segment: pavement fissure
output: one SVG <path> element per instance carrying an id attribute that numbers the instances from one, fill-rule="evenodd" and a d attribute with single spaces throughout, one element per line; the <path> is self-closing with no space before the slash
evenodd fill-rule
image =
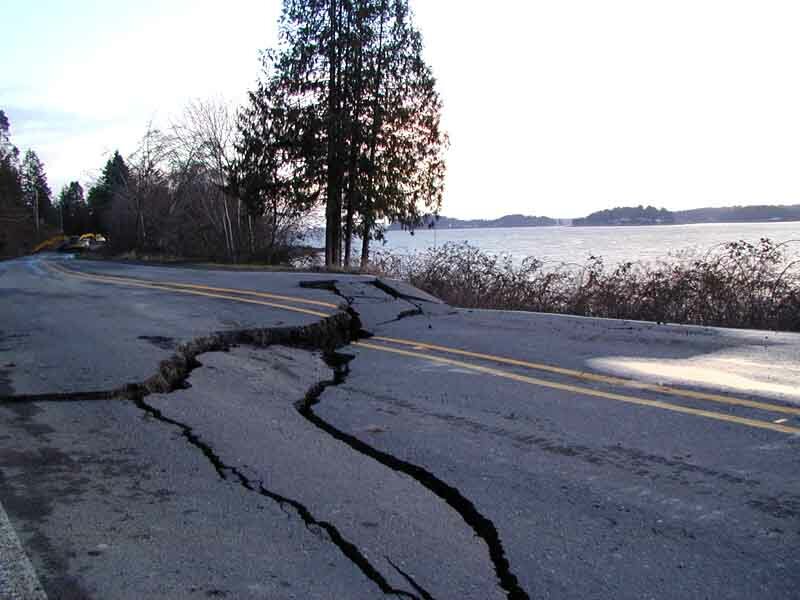
<path id="1" fill-rule="evenodd" d="M 255 481 L 236 467 L 225 463 L 212 447 L 199 436 L 192 427 L 169 417 L 146 401 L 146 397 L 153 393 L 168 393 L 185 387 L 191 371 L 203 365 L 197 360 L 201 354 L 229 350 L 233 345 L 246 344 L 261 347 L 277 344 L 331 352 L 330 348 L 339 346 L 348 340 L 353 321 L 349 315 L 341 314 L 317 324 L 294 328 L 233 332 L 198 339 L 182 347 L 182 352 L 161 364 L 159 374 L 139 386 L 129 386 L 126 392 L 133 400 L 137 407 L 158 421 L 177 427 L 188 443 L 201 451 L 221 480 L 233 481 L 249 492 L 253 492 L 271 500 L 283 508 L 290 507 L 300 518 L 308 529 L 317 535 L 322 530 L 340 552 L 385 594 L 417 600 L 425 600 L 431 596 L 420 596 L 392 587 L 388 581 L 357 547 L 344 536 L 334 524 L 316 518 L 308 507 L 297 500 L 287 497 L 265 487 L 262 481 Z M 319 394 L 329 382 L 321 382 L 312 387 L 308 395 Z"/>
<path id="2" fill-rule="evenodd" d="M 333 380 L 317 383 L 296 406 L 300 415 L 319 429 L 358 452 L 365 455 L 392 470 L 409 476 L 442 500 L 459 514 L 462 519 L 486 545 L 500 586 L 509 600 L 529 600 L 530 596 L 521 586 L 517 577 L 513 572 L 497 529 L 491 520 L 479 512 L 475 505 L 456 488 L 439 479 L 431 472 L 418 465 L 405 461 L 371 446 L 355 436 L 342 431 L 323 419 L 313 409 L 318 404 L 325 389 L 345 383 L 349 370 L 349 364 L 356 356 L 330 351 L 322 355 L 335 374 Z M 335 282 L 324 282 L 348 301 L 348 310 L 353 319 L 352 332 L 356 332 L 351 341 L 357 341 L 362 333 L 371 336 L 361 328 L 358 313 L 352 305 L 352 301 L 336 290 Z"/>
<path id="3" fill-rule="evenodd" d="M 319 403 L 322 393 L 327 387 L 343 384 L 349 372 L 349 363 L 353 356 L 339 353 L 332 353 L 325 356 L 327 362 L 334 370 L 335 375 L 332 381 L 318 383 L 297 406 L 301 415 L 318 428 L 337 440 L 344 443 L 354 450 L 369 457 L 392 470 L 409 476 L 442 500 L 459 514 L 464 521 L 486 545 L 500 585 L 509 600 L 529 600 L 530 596 L 521 586 L 518 579 L 512 570 L 497 529 L 493 522 L 478 511 L 475 505 L 456 488 L 446 483 L 421 466 L 405 461 L 371 446 L 355 436 L 340 430 L 320 417 L 314 412 L 313 407 Z"/>
<path id="4" fill-rule="evenodd" d="M 245 489 L 271 499 L 282 507 L 290 506 L 312 532 L 324 531 L 338 550 L 385 594 L 425 600 L 432 597 L 421 585 L 389 561 L 398 574 L 415 590 L 416 594 L 394 588 L 355 545 L 347 540 L 333 524 L 316 519 L 305 505 L 266 488 L 262 482 L 251 479 L 236 467 L 229 465 L 188 425 L 169 417 L 146 401 L 147 396 L 160 393 L 167 394 L 186 387 L 191 372 L 202 365 L 197 358 L 204 353 L 225 351 L 240 344 L 263 348 L 274 344 L 322 352 L 328 365 L 333 369 L 333 379 L 316 383 L 295 407 L 301 415 L 318 429 L 391 470 L 409 476 L 449 505 L 487 546 L 490 559 L 498 578 L 498 583 L 510 600 L 527 600 L 529 596 L 513 573 L 495 524 L 477 510 L 474 504 L 459 491 L 425 469 L 372 447 L 355 437 L 339 430 L 318 416 L 313 409 L 326 388 L 343 383 L 348 372 L 348 363 L 355 357 L 336 353 L 337 349 L 352 341 L 372 337 L 371 333 L 362 328 L 358 312 L 354 308 L 355 298 L 343 294 L 334 281 L 301 282 L 302 286 L 329 290 L 347 302 L 340 312 L 307 326 L 228 331 L 197 338 L 187 343 L 179 345 L 171 358 L 161 362 L 157 373 L 142 383 L 129 384 L 118 390 L 97 393 L 97 399 L 129 398 L 142 411 L 159 421 L 178 428 L 186 442 L 201 451 L 221 480 L 232 480 Z M 425 313 L 417 302 L 378 280 L 366 282 L 395 299 L 402 299 L 416 308 L 400 312 L 396 320 Z M 42 395 L 35 396 L 35 401 L 64 399 L 86 400 L 86 393 Z M 13 401 L 26 401 L 21 396 Z"/>
<path id="5" fill-rule="evenodd" d="M 191 426 L 169 417 L 146 401 L 147 396 L 157 393 L 167 394 L 186 387 L 188 378 L 193 370 L 202 366 L 197 357 L 205 353 L 227 351 L 233 346 L 247 344 L 262 347 L 277 344 L 314 350 L 328 351 L 350 340 L 352 317 L 343 312 L 316 323 L 304 326 L 224 332 L 198 338 L 180 346 L 173 357 L 160 363 L 158 373 L 142 383 L 128 385 L 116 390 L 3 397 L 0 401 L 9 403 L 129 399 L 143 412 L 158 421 L 179 429 L 183 438 L 203 454 L 221 480 L 235 482 L 247 491 L 254 492 L 279 504 L 282 508 L 291 507 L 309 530 L 318 535 L 323 530 L 339 551 L 385 594 L 417 600 L 428 598 L 393 588 L 382 574 L 369 561 L 356 545 L 346 539 L 334 524 L 317 519 L 305 505 L 294 499 L 284 496 L 266 488 L 261 481 L 257 482 L 247 477 L 240 469 L 225 463 L 209 443 L 205 442 Z"/>
<path id="6" fill-rule="evenodd" d="M 419 600 L 417 596 L 392 587 L 381 573 L 369 561 L 356 545 L 346 539 L 335 525 L 327 521 L 317 519 L 307 506 L 296 500 L 277 493 L 265 487 L 262 481 L 254 481 L 236 467 L 225 463 L 209 444 L 203 441 L 193 428 L 167 416 L 161 411 L 146 402 L 144 395 L 135 398 L 135 404 L 147 414 L 159 421 L 177 427 L 189 444 L 199 449 L 212 466 L 221 480 L 228 481 L 232 480 L 247 491 L 256 493 L 276 503 L 282 508 L 291 507 L 309 530 L 316 534 L 324 530 L 328 538 L 339 550 L 349 560 L 369 579 L 376 584 L 384 594 Z"/>

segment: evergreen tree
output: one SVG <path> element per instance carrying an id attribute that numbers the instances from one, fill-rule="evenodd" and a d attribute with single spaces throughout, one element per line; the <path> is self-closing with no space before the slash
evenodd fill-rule
<path id="1" fill-rule="evenodd" d="M 20 175 L 22 192 L 25 204 L 30 208 L 37 217 L 40 223 L 45 221 L 53 224 L 54 211 L 52 205 L 52 193 L 48 184 L 43 164 L 37 155 L 33 150 L 28 150 L 25 154 L 22 162 Z"/>
<path id="2" fill-rule="evenodd" d="M 0 109 L 0 207 L 7 206 L 20 206 L 22 202 L 22 193 L 19 170 L 19 150 L 10 142 L 10 123 L 4 111 Z"/>
<path id="3" fill-rule="evenodd" d="M 407 0 L 284 0 L 278 50 L 266 54 L 264 91 L 269 90 L 271 108 L 280 107 L 286 119 L 279 143 L 292 164 L 290 172 L 310 194 L 324 194 L 326 206 L 326 265 L 337 265 L 350 260 L 350 238 L 355 231 L 363 238 L 362 263 L 368 259 L 370 239 L 382 236 L 382 223 L 388 219 L 412 228 L 417 225 L 423 212 L 437 213 L 441 204 L 444 169 L 443 151 L 448 141 L 439 123 L 441 106 L 432 73 L 422 58 L 422 39 L 414 25 Z"/>
<path id="4" fill-rule="evenodd" d="M 362 220 L 359 232 L 362 238 L 361 264 L 365 267 L 369 256 L 369 243 L 371 238 L 381 239 L 383 235 L 382 223 L 386 221 L 399 223 L 405 228 L 413 229 L 421 224 L 425 212 L 437 215 L 440 209 L 444 188 L 445 165 L 444 154 L 449 142 L 441 127 L 441 102 L 432 72 L 422 57 L 422 36 L 414 26 L 407 0 L 379 0 L 374 56 L 367 71 L 370 100 L 369 117 L 371 127 L 361 186 L 364 195 L 359 206 Z"/>
<path id="5" fill-rule="evenodd" d="M 63 220 L 63 230 L 66 235 L 78 235 L 86 232 L 89 224 L 89 214 L 88 207 L 84 198 L 84 192 L 82 187 L 76 180 L 64 186 L 59 196 L 58 204 Z"/>
<path id="6" fill-rule="evenodd" d="M 293 143 L 292 136 L 302 129 L 291 125 L 291 112 L 279 96 L 280 92 L 271 81 L 262 81 L 255 91 L 249 93 L 249 103 L 238 113 L 238 139 L 235 145 L 236 156 L 228 174 L 230 192 L 243 202 L 250 218 L 265 218 L 272 239 L 266 240 L 268 249 L 274 247 L 285 229 L 317 204 L 320 196 L 319 189 L 305 177 L 307 171 L 302 161 L 297 160 L 293 149 L 302 146 L 303 142 Z M 254 240 L 250 240 L 250 247 L 254 247 Z"/>
<path id="7" fill-rule="evenodd" d="M 87 197 L 90 216 L 89 226 L 93 231 L 107 233 L 109 228 L 108 215 L 114 198 L 126 190 L 130 179 L 129 169 L 123 158 L 117 150 L 106 163 L 99 179 L 89 190 Z"/>

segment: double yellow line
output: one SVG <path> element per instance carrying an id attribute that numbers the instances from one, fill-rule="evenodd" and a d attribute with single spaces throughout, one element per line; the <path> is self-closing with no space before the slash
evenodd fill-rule
<path id="1" fill-rule="evenodd" d="M 800 408 L 765 403 L 698 391 L 676 388 L 659 384 L 655 384 L 576 370 L 540 363 L 532 362 L 463 350 L 415 341 L 380 336 L 376 336 L 370 339 L 421 349 L 453 354 L 556 374 L 593 382 L 636 389 L 736 406 L 740 406 L 787 414 L 800 417 Z"/>
<path id="2" fill-rule="evenodd" d="M 779 423 L 754 419 L 713 411 L 700 409 L 581 386 L 551 381 L 463 361 L 456 360 L 435 354 L 425 353 L 366 342 L 354 342 L 358 347 L 392 353 L 413 358 L 421 358 L 446 365 L 470 370 L 485 374 L 532 385 L 569 392 L 576 394 L 613 400 L 625 403 L 654 408 L 789 434 L 800 434 L 800 428 L 790 426 Z M 622 386 L 655 391 L 676 396 L 687 397 L 738 406 L 744 406 L 777 413 L 800 415 L 800 409 L 796 408 L 692 391 L 597 375 L 555 367 L 489 355 L 477 355 L 483 360 L 503 363 L 560 373 L 574 378 L 612 383 Z M 416 342 L 376 336 L 374 340 L 390 340 L 395 343 L 422 349 L 434 349 L 443 353 L 462 354 L 475 357 L 477 353 Z"/>
<path id="3" fill-rule="evenodd" d="M 292 302 L 311 306 L 329 308 L 335 311 L 340 308 L 335 304 L 296 297 L 254 291 L 233 289 L 172 282 L 155 282 L 144 280 L 124 277 L 100 275 L 71 270 L 45 260 L 44 264 L 49 268 L 64 275 L 90 281 L 154 289 L 228 300 L 270 307 L 320 317 L 329 317 L 332 313 L 273 302 L 276 300 Z"/>
<path id="4" fill-rule="evenodd" d="M 800 434 L 800 428 L 784 424 L 787 419 L 765 421 L 633 396 L 594 388 L 547 380 L 506 370 L 447 357 L 449 355 L 547 373 L 589 382 L 651 392 L 735 407 L 741 407 L 796 417 L 800 415 L 800 408 L 654 384 L 570 369 L 549 364 L 526 361 L 411 340 L 380 336 L 374 336 L 368 341 L 353 342 L 359 348 L 390 353 L 407 357 L 426 360 L 531 385 L 564 391 L 579 395 L 601 398 L 706 418 L 789 434 Z M 341 306 L 331 303 L 263 292 L 171 282 L 156 282 L 124 277 L 93 274 L 71 270 L 52 263 L 44 262 L 50 269 L 65 275 L 89 281 L 148 288 L 259 305 L 321 317 L 331 316 L 332 312 L 323 312 L 317 308 L 339 310 Z M 285 301 L 312 307 L 308 308 L 284 304 Z"/>

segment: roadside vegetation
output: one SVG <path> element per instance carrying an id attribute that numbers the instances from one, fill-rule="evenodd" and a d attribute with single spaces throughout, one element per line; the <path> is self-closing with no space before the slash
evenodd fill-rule
<path id="1" fill-rule="evenodd" d="M 406 0 L 284 0 L 276 46 L 262 51 L 257 83 L 241 107 L 218 100 L 193 101 L 168 124 L 150 125 L 136 148 L 124 155 L 116 151 L 86 189 L 77 180 L 66 185 L 54 204 L 35 153 L 22 160 L 8 138 L 9 122 L 0 110 L 0 210 L 6 203 L 35 224 L 49 217 L 68 236 L 99 232 L 108 240 L 107 251 L 116 255 L 166 257 L 227 262 L 287 262 L 292 258 L 290 249 L 302 229 L 325 224 L 325 266 L 334 269 L 357 262 L 367 265 L 371 240 L 380 239 L 389 222 L 408 228 L 418 227 L 424 214 L 437 214 L 442 202 L 447 136 L 441 127 L 441 103 L 433 73 L 424 60 L 422 38 Z M 30 248 L 47 237 L 37 235 Z"/>
<path id="2" fill-rule="evenodd" d="M 463 307 L 530 311 L 662 322 L 792 331 L 800 331 L 800 242 L 775 243 L 767 238 L 755 244 L 740 241 L 724 244 L 698 256 L 676 256 L 671 259 L 651 264 L 628 262 L 608 268 L 600 257 L 591 257 L 585 265 L 548 265 L 533 257 L 516 264 L 509 256 L 492 256 L 469 244 L 447 244 L 413 256 L 397 256 L 383 251 L 373 255 L 371 272 L 405 280 L 453 305 Z"/>
<path id="3" fill-rule="evenodd" d="M 17 256 L 31 251 L 36 244 L 44 239 L 54 235 L 58 232 L 59 213 L 52 203 L 52 196 L 43 164 L 34 150 L 28 149 L 23 155 L 13 143 L 11 136 L 11 124 L 4 110 L 0 109 L 0 258 Z"/>

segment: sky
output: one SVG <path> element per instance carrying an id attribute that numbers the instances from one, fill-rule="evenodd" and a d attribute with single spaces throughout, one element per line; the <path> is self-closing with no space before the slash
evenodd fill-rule
<path id="1" fill-rule="evenodd" d="M 800 204 L 800 2 L 771 0 L 630 0 L 410 0 L 425 41 L 425 57 L 434 70 L 444 103 L 443 122 L 451 137 L 443 215 L 464 218 L 493 218 L 512 213 L 569 218 L 616 206 L 650 204 L 675 210 L 712 205 Z M 76 0 L 5 3 L 0 24 L 0 105 L 11 121 L 13 142 L 23 150 L 33 148 L 44 161 L 54 191 L 71 180 L 90 182 L 114 150 L 131 153 L 149 124 L 166 125 L 190 100 L 217 97 L 240 103 L 259 75 L 258 50 L 275 45 L 281 0 L 138 0 L 134 2 Z"/>

